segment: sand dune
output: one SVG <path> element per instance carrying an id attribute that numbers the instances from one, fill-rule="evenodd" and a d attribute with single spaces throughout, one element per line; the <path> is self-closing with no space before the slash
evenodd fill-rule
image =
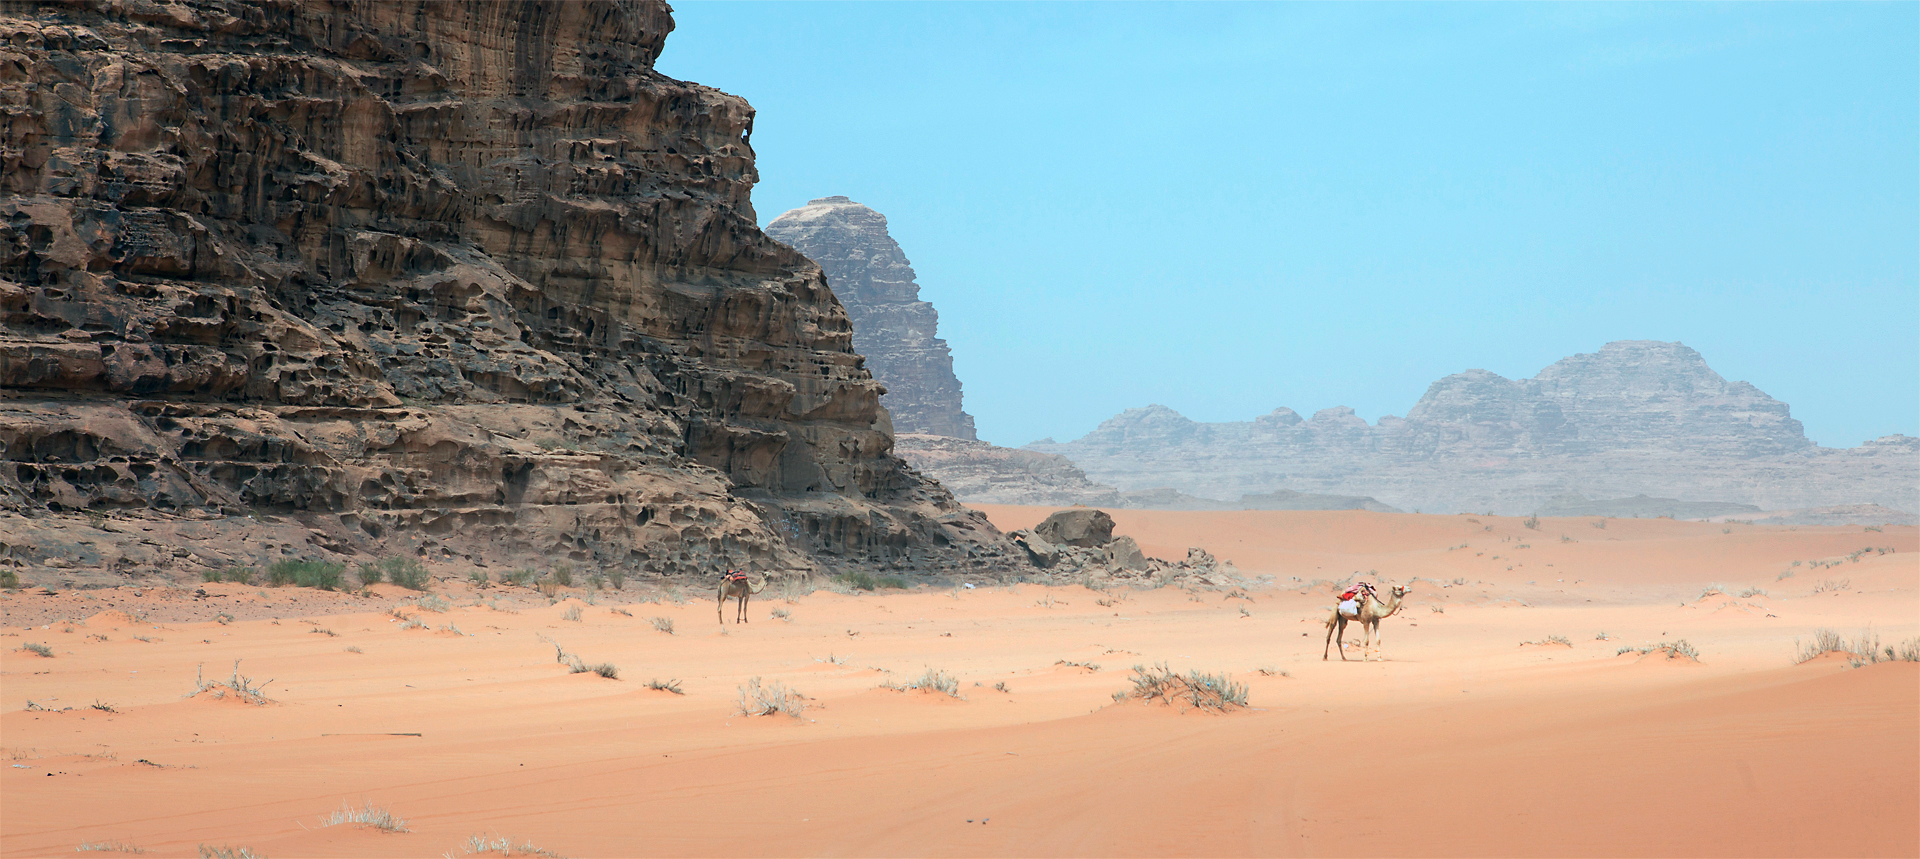
<path id="1" fill-rule="evenodd" d="M 267 856 L 442 856 L 482 833 L 566 855 L 1914 855 L 1920 851 L 1920 662 L 1850 666 L 1834 655 L 1795 665 L 1796 648 L 1824 626 L 1851 638 L 1867 629 L 1893 648 L 1920 633 L 1920 529 L 1727 525 L 1656 520 L 1553 520 L 1336 512 L 1118 512 L 1113 516 L 1151 554 L 1174 558 L 1199 545 L 1239 566 L 1247 594 L 1026 584 L 756 598 L 748 625 L 716 625 L 711 591 L 637 587 L 551 603 L 531 590 L 440 585 L 448 610 L 424 610 L 390 585 L 367 597 L 227 585 L 4 597 L 0 855 L 67 855 L 83 844 L 125 843 L 159 856 L 194 856 L 199 845 L 245 846 Z M 1355 572 L 1413 587 L 1407 609 L 1384 625 L 1383 662 L 1321 661 L 1330 584 Z M 1249 687 L 1251 708 L 1222 716 L 1113 700 L 1135 663 L 1229 673 Z M 755 678 L 807 696 L 800 718 L 734 716 L 740 686 Z M 390 808 L 409 832 L 320 823 L 342 803 Z M 270 704 L 186 693 L 236 671 L 271 698 Z M 956 676 L 962 697 L 885 689 L 931 669 Z M 1617 649 L 1683 641 L 1699 650 L 1698 662 Z M 1004 529 L 1035 524 L 1047 509 L 988 508 Z M 617 681 L 556 662 L 556 646 L 586 663 L 616 664 Z M 672 679 L 684 694 L 647 688 Z"/>

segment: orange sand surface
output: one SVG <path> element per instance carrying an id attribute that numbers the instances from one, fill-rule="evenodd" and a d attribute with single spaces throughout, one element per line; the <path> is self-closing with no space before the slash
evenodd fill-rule
<path id="1" fill-rule="evenodd" d="M 1192 545 L 1233 561 L 1246 584 L 1207 589 L 961 582 L 906 591 L 761 594 L 746 624 L 716 624 L 711 590 L 638 585 L 552 603 L 528 589 L 439 584 L 443 612 L 385 585 L 372 598 L 228 585 L 0 597 L 0 855 L 71 855 L 82 845 L 130 844 L 154 856 L 194 856 L 202 844 L 276 856 L 462 856 L 469 836 L 504 837 L 565 856 L 1020 855 L 1386 855 L 1911 856 L 1920 854 L 1920 662 L 1794 661 L 1820 627 L 1896 647 L 1920 635 L 1920 528 L 1732 526 L 1662 520 L 1545 519 L 1329 512 L 1113 512 L 1119 527 L 1155 556 L 1181 559 Z M 1406 608 L 1385 622 L 1378 661 L 1321 660 L 1334 583 L 1352 575 L 1413 587 Z M 1115 699 L 1134 664 L 1227 673 L 1250 688 L 1250 708 L 1222 715 Z M 801 717 L 735 715 L 740 686 L 756 678 L 806 695 Z M 408 832 L 322 822 L 344 805 L 390 809 Z M 189 692 L 237 671 L 272 699 L 267 704 Z M 932 669 L 956 676 L 962 697 L 882 688 Z M 1031 527 L 1048 509 L 986 507 L 1001 528 Z M 1699 662 L 1617 649 L 1682 640 L 1699 650 Z M 619 668 L 617 681 L 557 663 L 555 649 Z M 647 688 L 652 679 L 677 681 L 682 694 Z"/>

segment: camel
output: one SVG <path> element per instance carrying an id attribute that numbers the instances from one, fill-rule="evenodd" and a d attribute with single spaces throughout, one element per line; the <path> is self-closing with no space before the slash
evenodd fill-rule
<path id="1" fill-rule="evenodd" d="M 763 577 L 759 587 L 751 587 L 747 574 L 737 571 L 729 571 L 720 584 L 716 608 L 717 620 L 724 626 L 724 616 L 722 608 L 726 599 L 733 597 L 738 598 L 736 623 L 745 622 L 748 602 L 751 595 L 759 593 L 765 589 L 767 582 Z"/>
<path id="2" fill-rule="evenodd" d="M 1331 642 L 1337 638 L 1343 641 L 1342 658 L 1345 662 L 1344 631 L 1349 621 L 1360 623 L 1363 628 L 1363 661 L 1369 658 L 1368 641 L 1374 650 L 1378 650 L 1380 621 L 1396 613 L 1402 606 L 1403 597 L 1409 592 L 1406 586 L 1393 586 L 1389 600 L 1384 603 L 1371 593 L 1361 596 L 1359 616 L 1350 618 L 1334 610 L 1326 622 L 1328 630 L 1327 647 L 1323 648 L 1323 661 L 1327 660 Z"/>

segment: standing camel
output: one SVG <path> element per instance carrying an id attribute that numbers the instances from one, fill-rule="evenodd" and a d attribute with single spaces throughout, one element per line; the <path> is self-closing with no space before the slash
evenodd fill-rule
<path id="1" fill-rule="evenodd" d="M 720 584 L 716 608 L 717 620 L 724 626 L 723 608 L 725 600 L 731 597 L 738 597 L 738 602 L 736 623 L 745 622 L 748 602 L 751 595 L 761 592 L 766 586 L 766 579 L 762 579 L 759 587 L 751 587 L 747 574 L 737 570 L 730 570 Z"/>
<path id="2" fill-rule="evenodd" d="M 1337 638 L 1343 641 L 1342 658 L 1345 662 L 1344 631 L 1350 621 L 1360 623 L 1363 628 L 1363 661 L 1369 658 L 1368 641 L 1375 650 L 1379 645 L 1379 629 L 1380 621 L 1398 612 L 1409 589 L 1405 586 L 1393 586 L 1389 600 L 1384 603 L 1370 592 L 1361 598 L 1358 616 L 1350 618 L 1335 609 L 1326 622 L 1328 630 L 1327 647 L 1323 647 L 1323 661 L 1327 660 L 1331 642 Z"/>

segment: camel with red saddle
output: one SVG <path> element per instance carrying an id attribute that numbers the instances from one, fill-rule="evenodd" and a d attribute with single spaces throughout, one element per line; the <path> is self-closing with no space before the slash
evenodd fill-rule
<path id="1" fill-rule="evenodd" d="M 762 591 L 766 588 L 766 580 L 763 576 L 759 587 L 752 587 L 749 576 L 744 572 L 730 569 L 720 584 L 716 608 L 717 620 L 724 626 L 723 606 L 727 599 L 737 597 L 738 601 L 736 623 L 745 622 L 749 597 Z"/>
<path id="2" fill-rule="evenodd" d="M 1380 621 L 1396 613 L 1402 606 L 1404 596 L 1409 592 L 1407 586 L 1394 586 L 1387 601 L 1380 601 L 1370 584 L 1361 583 L 1342 595 L 1342 602 L 1354 601 L 1356 612 L 1351 615 L 1344 613 L 1337 606 L 1326 622 L 1328 630 L 1327 646 L 1323 648 L 1323 661 L 1327 660 L 1331 644 L 1336 638 L 1342 641 L 1342 659 L 1346 662 L 1344 632 L 1349 622 L 1358 622 L 1363 628 L 1363 661 L 1370 660 L 1371 653 L 1378 650 L 1380 638 L 1379 629 Z"/>

